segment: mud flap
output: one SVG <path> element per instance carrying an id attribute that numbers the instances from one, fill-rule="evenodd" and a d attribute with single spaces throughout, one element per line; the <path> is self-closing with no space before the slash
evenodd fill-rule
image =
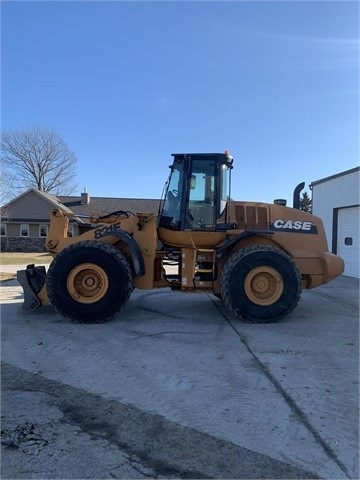
<path id="1" fill-rule="evenodd" d="M 38 297 L 38 294 L 44 286 L 46 277 L 46 270 L 44 266 L 37 266 L 37 267 L 33 264 L 27 266 L 26 270 L 17 271 L 17 279 L 22 287 L 24 295 L 24 301 L 22 307 L 23 310 L 27 311 L 31 311 L 40 308 L 42 305 L 42 303 Z"/>

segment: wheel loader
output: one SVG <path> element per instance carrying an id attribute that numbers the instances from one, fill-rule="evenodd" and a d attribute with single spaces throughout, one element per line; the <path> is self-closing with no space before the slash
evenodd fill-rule
<path id="1" fill-rule="evenodd" d="M 234 316 L 247 322 L 260 323 L 276 322 L 290 314 L 298 304 L 302 289 L 310 289 L 326 283 L 342 274 L 344 267 L 342 258 L 329 252 L 322 219 L 299 209 L 301 184 L 295 189 L 293 208 L 288 208 L 283 200 L 275 200 L 273 204 L 255 202 L 233 201 L 230 192 L 230 181 L 233 159 L 229 152 L 219 153 L 174 154 L 157 217 L 153 213 L 117 211 L 105 214 L 93 213 L 88 217 L 89 229 L 75 238 L 68 235 L 69 220 L 77 216 L 57 209 L 52 211 L 46 246 L 53 259 L 46 273 L 44 266 L 27 265 L 26 270 L 19 271 L 17 277 L 24 290 L 24 310 L 34 310 L 50 302 L 60 314 L 77 323 L 100 323 L 109 319 L 126 304 L 134 288 L 143 289 L 168 288 L 186 293 L 202 293 L 213 294 L 221 299 Z"/>

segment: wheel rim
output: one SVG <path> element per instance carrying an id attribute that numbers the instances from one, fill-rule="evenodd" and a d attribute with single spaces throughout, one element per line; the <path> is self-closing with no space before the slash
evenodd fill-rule
<path id="1" fill-rule="evenodd" d="M 80 265 L 79 265 L 72 269 L 68 276 L 67 283 L 67 288 L 69 293 L 73 299 L 80 303 L 87 304 L 95 303 L 103 298 L 108 290 L 109 285 L 108 276 L 102 268 L 92 263 L 85 263 Z"/>
<path id="2" fill-rule="evenodd" d="M 247 297 L 255 304 L 264 306 L 271 305 L 278 301 L 282 294 L 284 289 L 284 284 L 281 275 L 274 268 L 263 266 L 262 267 L 258 267 L 250 271 L 246 277 L 244 286 Z"/>

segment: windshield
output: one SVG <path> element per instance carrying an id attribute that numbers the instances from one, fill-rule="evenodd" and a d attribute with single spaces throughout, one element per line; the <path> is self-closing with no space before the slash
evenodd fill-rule
<path id="1" fill-rule="evenodd" d="M 231 167 L 231 163 L 224 163 L 222 157 L 214 154 L 195 154 L 191 155 L 176 155 L 172 166 L 170 175 L 166 186 L 166 190 L 161 212 L 159 216 L 159 226 L 175 230 L 212 230 L 221 229 L 226 222 L 229 187 L 229 172 Z"/>
<path id="2" fill-rule="evenodd" d="M 163 208 L 160 220 L 160 226 L 166 226 L 175 228 L 179 227 L 181 219 L 181 196 L 183 189 L 182 185 L 184 176 L 183 167 L 184 161 L 175 161 L 171 169 L 171 171 L 166 192 Z"/>

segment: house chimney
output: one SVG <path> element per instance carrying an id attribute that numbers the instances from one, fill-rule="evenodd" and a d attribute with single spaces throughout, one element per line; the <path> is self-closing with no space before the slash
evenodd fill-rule
<path id="1" fill-rule="evenodd" d="M 87 189 L 88 188 L 84 187 L 84 191 L 85 192 L 81 193 L 81 204 L 89 204 L 90 202 L 90 196 L 87 191 Z"/>

